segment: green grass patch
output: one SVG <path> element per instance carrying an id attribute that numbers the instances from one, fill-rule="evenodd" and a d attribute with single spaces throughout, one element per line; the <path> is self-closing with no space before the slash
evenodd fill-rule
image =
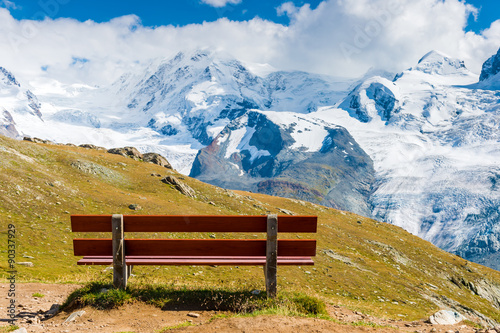
<path id="1" fill-rule="evenodd" d="M 0 327 L 0 333 L 3 333 L 12 332 L 20 328 L 16 325 L 12 325 L 8 326 Z"/>
<path id="2" fill-rule="evenodd" d="M 166 331 L 182 328 L 192 326 L 194 326 L 194 324 L 188 321 L 186 321 L 175 325 L 169 326 L 157 331 L 157 333 L 159 333 L 168 332 Z"/>
<path id="3" fill-rule="evenodd" d="M 32 293 L 32 297 L 34 297 L 41 298 L 45 296 L 46 295 L 37 292 L 33 294 Z"/>
<path id="4" fill-rule="evenodd" d="M 62 307 L 67 308 L 90 306 L 100 309 L 112 309 L 123 305 L 132 300 L 132 295 L 127 290 L 113 289 L 111 285 L 101 282 L 91 282 L 82 288 L 75 291 L 70 294 Z"/>
<path id="5" fill-rule="evenodd" d="M 183 286 L 159 285 L 144 285 L 130 286 L 125 290 L 113 289 L 109 284 L 102 282 L 92 282 L 71 293 L 63 305 L 64 308 L 91 306 L 98 309 L 108 309 L 115 308 L 132 301 L 138 301 L 157 306 L 165 310 L 211 310 L 232 312 L 238 314 L 276 314 L 308 316 L 327 316 L 325 303 L 317 298 L 301 293 L 282 292 L 274 299 L 267 299 L 265 292 L 256 295 L 248 290 L 226 290 L 213 288 L 201 289 Z"/>

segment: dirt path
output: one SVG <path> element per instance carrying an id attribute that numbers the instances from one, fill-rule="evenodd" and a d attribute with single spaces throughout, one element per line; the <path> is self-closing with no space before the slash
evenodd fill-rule
<path id="1" fill-rule="evenodd" d="M 128 304 L 122 308 L 108 311 L 100 311 L 89 307 L 68 313 L 63 311 L 53 316 L 48 315 L 53 304 L 62 304 L 68 295 L 80 286 L 74 285 L 46 284 L 27 283 L 16 285 L 17 312 L 18 316 L 17 325 L 26 328 L 27 332 L 54 332 L 58 333 L 81 332 L 98 332 L 102 333 L 129 332 L 157 332 L 168 327 L 183 326 L 172 331 L 203 332 L 263 332 L 267 333 L 314 332 L 336 332 L 340 333 L 377 332 L 440 332 L 445 333 L 449 332 L 472 333 L 477 330 L 461 324 L 450 326 L 435 326 L 422 322 L 414 322 L 390 321 L 375 318 L 343 308 L 330 306 L 328 310 L 331 317 L 341 323 L 320 319 L 273 316 L 215 318 L 218 313 L 214 311 L 195 311 L 196 317 L 189 316 L 193 312 L 187 311 L 164 311 L 155 307 L 139 303 Z M 0 284 L 0 327 L 10 325 L 7 321 L 7 308 L 9 300 L 7 296 L 9 288 L 7 284 Z M 361 321 L 377 324 L 378 328 L 367 326 L 354 326 L 349 323 Z M 85 311 L 79 316 L 74 315 L 75 319 L 67 323 L 64 322 L 76 311 Z M 43 294 L 43 297 L 34 297 L 35 293 Z"/>

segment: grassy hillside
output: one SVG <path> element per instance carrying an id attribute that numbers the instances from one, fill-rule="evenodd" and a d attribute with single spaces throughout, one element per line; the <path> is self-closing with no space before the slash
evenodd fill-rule
<path id="1" fill-rule="evenodd" d="M 34 267 L 18 266 L 18 281 L 77 283 L 112 277 L 110 271 L 104 271 L 104 266 L 84 267 L 76 265 L 77 258 L 72 255 L 72 238 L 83 236 L 70 233 L 70 214 L 249 214 L 256 215 L 268 213 L 314 215 L 319 216 L 318 245 L 315 266 L 301 267 L 279 267 L 278 286 L 281 291 L 298 291 L 317 296 L 332 304 L 337 304 L 380 317 L 409 320 L 423 319 L 441 308 L 454 308 L 472 320 L 493 320 L 500 323 L 500 273 L 445 252 L 397 227 L 352 214 L 300 201 L 237 191 L 227 191 L 178 174 L 163 167 L 100 151 L 75 147 L 39 144 L 16 141 L 0 136 L 0 252 L 0 280 L 6 281 L 7 259 L 7 225 L 14 224 L 17 231 L 17 261 L 31 261 Z M 135 267 L 132 283 L 163 283 L 193 287 L 218 287 L 244 290 L 265 289 L 262 267 L 165 267 Z M 158 175 L 165 176 L 172 174 L 195 190 L 197 198 L 190 198 L 182 194 L 172 186 L 162 183 Z M 196 238 L 213 238 L 213 234 L 197 234 Z M 215 234 L 216 238 L 231 238 L 232 235 Z M 133 204 L 140 205 L 141 209 L 133 210 L 128 207 Z M 248 238 L 262 238 L 263 235 L 248 234 Z M 282 237 L 312 237 L 306 234 Z"/>

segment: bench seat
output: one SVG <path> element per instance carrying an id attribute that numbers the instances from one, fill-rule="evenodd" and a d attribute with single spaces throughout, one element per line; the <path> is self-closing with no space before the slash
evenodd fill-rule
<path id="1" fill-rule="evenodd" d="M 212 257 L 203 256 L 125 256 L 125 262 L 127 266 L 148 265 L 174 265 L 178 266 L 185 265 L 229 265 L 233 266 L 237 265 L 246 266 L 264 266 L 266 263 L 266 256 L 260 256 L 237 257 L 231 256 L 210 256 Z M 293 257 L 277 256 L 277 264 L 285 266 L 288 265 L 315 265 L 311 257 Z M 86 256 L 77 262 L 78 265 L 113 265 L 113 256 Z"/>

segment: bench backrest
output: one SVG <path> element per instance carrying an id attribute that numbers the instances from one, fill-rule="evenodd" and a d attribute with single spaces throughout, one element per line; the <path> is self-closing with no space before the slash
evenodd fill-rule
<path id="1" fill-rule="evenodd" d="M 235 240 L 225 239 L 124 239 L 126 256 L 266 256 L 267 239 L 239 239 Z M 178 215 L 166 216 L 144 215 L 123 215 L 123 232 L 130 232 L 244 232 L 267 232 L 268 216 L 234 216 Z M 71 215 L 72 232 L 112 232 L 112 215 Z M 277 221 L 277 232 L 286 233 L 315 233 L 317 229 L 317 216 L 278 216 Z M 109 256 L 113 255 L 112 239 L 74 239 L 74 255 L 79 256 Z M 315 256 L 316 250 L 316 241 L 309 239 L 300 239 L 286 240 L 277 240 L 277 251 L 280 256 Z"/>
<path id="2" fill-rule="evenodd" d="M 123 215 L 124 232 L 255 232 L 267 232 L 267 216 L 263 215 L 255 216 L 222 215 L 128 215 Z M 72 232 L 112 232 L 112 215 L 71 215 Z M 278 216 L 278 232 L 289 233 L 317 233 L 317 216 Z"/>

